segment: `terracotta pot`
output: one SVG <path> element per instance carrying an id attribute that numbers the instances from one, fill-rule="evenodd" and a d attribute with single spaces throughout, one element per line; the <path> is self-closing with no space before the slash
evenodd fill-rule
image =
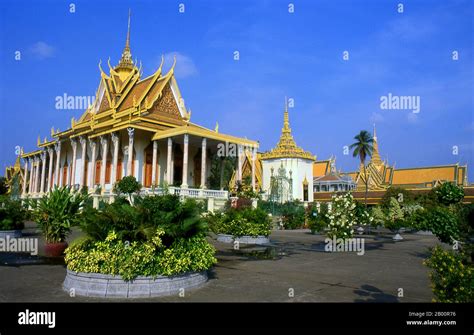
<path id="1" fill-rule="evenodd" d="M 45 246 L 45 255 L 48 257 L 59 257 L 63 256 L 64 252 L 68 245 L 67 242 L 61 242 L 57 243 L 46 243 Z"/>

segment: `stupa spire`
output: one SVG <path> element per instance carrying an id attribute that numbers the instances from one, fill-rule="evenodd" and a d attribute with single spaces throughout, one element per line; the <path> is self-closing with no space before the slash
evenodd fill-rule
<path id="1" fill-rule="evenodd" d="M 371 158 L 371 163 L 373 163 L 375 165 L 381 165 L 382 163 L 379 152 L 377 139 L 376 132 L 376 128 L 374 123 L 373 128 L 373 150 Z"/>
<path id="2" fill-rule="evenodd" d="M 128 25 L 126 40 L 125 46 L 120 60 L 116 70 L 125 69 L 133 69 L 134 65 L 132 58 L 130 46 L 130 39 L 131 15 L 131 11 L 129 8 Z"/>
<path id="3" fill-rule="evenodd" d="M 269 152 L 263 154 L 262 157 L 264 159 L 277 158 L 302 158 L 306 159 L 315 160 L 315 157 L 309 152 L 304 151 L 303 149 L 297 146 L 292 135 L 289 121 L 288 102 L 285 96 L 284 116 L 283 125 L 279 141 L 276 147 Z"/>

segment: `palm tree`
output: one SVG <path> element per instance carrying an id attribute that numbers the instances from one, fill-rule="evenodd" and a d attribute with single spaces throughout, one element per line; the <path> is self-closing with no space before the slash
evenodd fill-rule
<path id="1" fill-rule="evenodd" d="M 373 151 L 373 143 L 374 141 L 372 135 L 367 130 L 363 130 L 353 138 L 357 141 L 350 145 L 350 149 L 353 149 L 353 157 L 359 157 L 361 164 L 364 168 L 363 167 L 364 172 L 365 192 L 365 206 L 367 207 L 368 183 L 367 173 L 367 169 L 365 168 L 365 164 L 366 158 L 371 156 Z"/>

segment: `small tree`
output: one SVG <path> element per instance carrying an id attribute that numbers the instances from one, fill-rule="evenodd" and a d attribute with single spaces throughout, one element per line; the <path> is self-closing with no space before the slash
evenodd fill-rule
<path id="1" fill-rule="evenodd" d="M 445 205 L 455 204 L 461 201 L 464 197 L 464 192 L 463 188 L 456 185 L 450 182 L 446 182 L 435 188 L 434 191 L 437 197 L 439 202 Z"/>
<path id="2" fill-rule="evenodd" d="M 403 212 L 397 199 L 396 199 L 392 197 L 390 200 L 389 206 L 387 210 L 386 220 L 385 223 L 385 227 L 393 231 L 398 231 L 404 224 L 403 217 Z"/>
<path id="3" fill-rule="evenodd" d="M 132 204 L 133 202 L 132 196 L 134 193 L 138 193 L 141 189 L 142 187 L 140 183 L 136 180 L 134 176 L 127 176 L 123 178 L 116 184 L 115 189 L 117 193 L 124 193 L 128 195 L 130 203 Z"/>

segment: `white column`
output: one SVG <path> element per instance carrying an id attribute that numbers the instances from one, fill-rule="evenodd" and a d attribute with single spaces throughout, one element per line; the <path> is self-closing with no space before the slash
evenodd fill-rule
<path id="1" fill-rule="evenodd" d="M 71 139 L 71 145 L 73 150 L 72 157 L 72 169 L 71 169 L 69 181 L 69 185 L 73 187 L 75 184 L 76 180 L 75 180 L 76 173 L 76 169 L 77 149 L 77 140 L 75 139 Z"/>
<path id="2" fill-rule="evenodd" d="M 129 176 L 134 174 L 134 171 L 132 171 L 132 167 L 134 143 L 134 128 L 127 128 L 129 138 L 129 142 L 127 154 L 127 176 Z"/>
<path id="3" fill-rule="evenodd" d="M 41 157 L 37 156 L 35 158 L 35 174 L 34 189 L 34 193 L 38 193 L 39 191 L 39 181 L 40 183 L 39 176 L 39 168 L 40 158 Z"/>
<path id="4" fill-rule="evenodd" d="M 119 150 L 119 138 L 116 133 L 112 133 L 111 135 L 113 144 L 114 145 L 113 162 L 111 178 L 111 182 L 112 186 L 116 181 L 117 177 L 118 160 Z"/>
<path id="5" fill-rule="evenodd" d="M 100 183 L 102 191 L 102 192 L 105 190 L 106 172 L 107 157 L 108 149 L 108 140 L 106 136 L 101 136 L 100 138 L 100 142 L 102 146 L 102 159 L 100 175 Z"/>
<path id="6" fill-rule="evenodd" d="M 95 139 L 91 139 L 89 142 L 89 144 L 91 148 L 92 157 L 91 162 L 91 170 L 89 174 L 89 180 L 88 185 L 89 183 L 89 189 L 93 189 L 94 188 L 95 180 L 96 163 L 96 159 L 97 143 Z"/>
<path id="7" fill-rule="evenodd" d="M 51 189 L 52 185 L 52 180 L 54 157 L 54 151 L 53 147 L 48 147 L 49 162 L 48 175 L 48 180 L 47 191 L 48 193 Z"/>
<path id="8" fill-rule="evenodd" d="M 30 174 L 29 184 L 28 193 L 31 194 L 33 193 L 33 183 L 34 165 L 34 157 L 31 157 L 30 159 L 31 163 Z"/>
<path id="9" fill-rule="evenodd" d="M 24 170 L 23 187 L 23 192 L 22 190 L 23 195 L 26 195 L 27 191 L 27 187 L 28 171 L 28 167 L 29 159 L 27 158 L 25 158 Z"/>
<path id="10" fill-rule="evenodd" d="M 153 146 L 152 165 L 152 186 L 156 186 L 157 184 L 157 177 L 156 179 L 157 173 L 157 167 L 156 169 L 157 161 L 158 141 L 153 141 Z"/>
<path id="11" fill-rule="evenodd" d="M 237 180 L 241 182 L 242 182 L 242 160 L 243 150 L 242 145 L 239 144 L 238 147 L 238 160 L 237 165 L 238 163 L 237 172 Z"/>
<path id="12" fill-rule="evenodd" d="M 187 188 L 188 186 L 188 182 L 187 184 L 188 178 L 188 162 L 189 136 L 188 134 L 184 134 L 184 143 L 183 162 L 182 182 L 181 188 Z"/>
<path id="13" fill-rule="evenodd" d="M 86 148 L 87 140 L 86 138 L 81 136 L 80 139 L 80 141 L 82 152 L 81 158 L 82 162 L 80 178 L 80 190 L 85 184 L 85 172 L 86 167 L 85 163 L 86 157 L 86 152 L 87 146 Z"/>
<path id="14" fill-rule="evenodd" d="M 172 183 L 171 176 L 172 162 L 171 164 L 172 148 L 172 139 L 168 137 L 167 159 L 167 181 L 168 185 L 171 185 Z"/>
<path id="15" fill-rule="evenodd" d="M 41 180 L 40 193 L 43 194 L 45 189 L 45 179 L 47 158 L 46 155 L 46 151 L 44 151 L 41 155 L 42 168 L 41 171 Z"/>
<path id="16" fill-rule="evenodd" d="M 207 143 L 207 139 L 205 138 L 202 139 L 201 158 L 201 183 L 200 187 L 203 189 L 207 188 L 206 187 L 206 165 Z"/>
<path id="17" fill-rule="evenodd" d="M 60 166 L 60 162 L 61 146 L 61 142 L 57 142 L 55 145 L 56 157 L 56 161 L 55 176 L 54 186 L 59 186 L 59 182 Z"/>
<path id="18" fill-rule="evenodd" d="M 252 168 L 251 166 L 252 174 L 252 190 L 255 191 L 256 189 L 255 173 L 255 169 L 256 153 L 256 149 L 254 146 L 252 149 Z"/>

